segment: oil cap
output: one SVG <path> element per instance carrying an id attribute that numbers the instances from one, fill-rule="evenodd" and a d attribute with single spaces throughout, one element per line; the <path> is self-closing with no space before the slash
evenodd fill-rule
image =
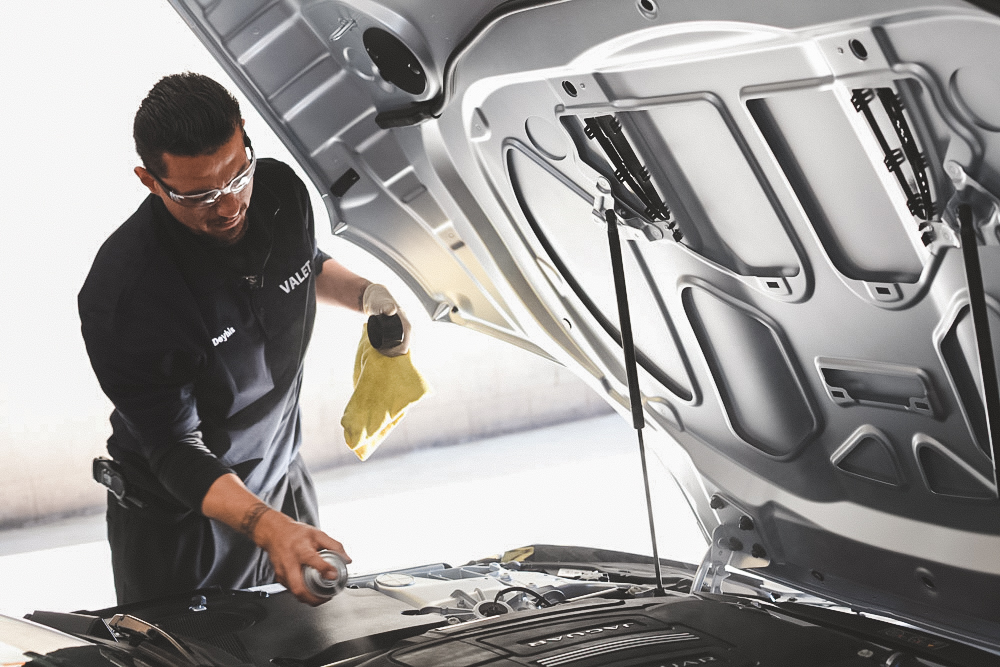
<path id="1" fill-rule="evenodd" d="M 398 314 L 390 315 L 377 314 L 369 317 L 367 325 L 367 335 L 373 348 L 382 351 L 398 346 L 403 341 L 403 327 L 402 322 Z"/>

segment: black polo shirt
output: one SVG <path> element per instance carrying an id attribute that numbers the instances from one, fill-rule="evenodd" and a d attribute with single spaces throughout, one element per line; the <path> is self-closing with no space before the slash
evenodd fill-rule
<path id="1" fill-rule="evenodd" d="M 171 215 L 158 197 L 150 195 L 130 218 L 110 236 L 99 251 L 78 299 L 83 335 L 92 366 L 103 389 L 114 405 L 108 451 L 125 466 L 126 480 L 168 511 L 199 510 L 207 489 L 222 474 L 235 471 L 254 494 L 268 491 L 282 478 L 301 443 L 299 403 L 303 359 L 311 334 L 315 313 L 315 277 L 328 257 L 316 247 L 313 216 L 306 187 L 287 165 L 270 159 L 259 159 L 248 213 L 248 229 L 242 241 L 226 248 L 185 228 Z"/>

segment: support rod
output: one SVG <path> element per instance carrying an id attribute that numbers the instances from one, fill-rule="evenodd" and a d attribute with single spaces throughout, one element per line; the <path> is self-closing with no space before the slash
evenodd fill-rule
<path id="1" fill-rule="evenodd" d="M 959 204 L 957 211 L 960 227 L 961 241 L 972 316 L 973 320 L 982 381 L 988 432 L 993 458 L 995 476 L 994 481 L 1000 490 L 1000 389 L 998 383 L 985 296 L 985 291 L 979 255 L 979 245 L 971 207 L 967 204 Z"/>
<path id="2" fill-rule="evenodd" d="M 626 287 L 622 254 L 616 214 L 613 209 L 605 209 L 604 216 L 607 226 L 617 304 L 619 313 L 622 344 L 625 358 L 625 363 L 633 425 L 637 432 L 653 555 L 656 583 L 656 595 L 667 595 L 662 584 L 662 576 L 656 536 L 645 449 L 642 430 L 645 424 L 637 371 L 637 366 Z"/>

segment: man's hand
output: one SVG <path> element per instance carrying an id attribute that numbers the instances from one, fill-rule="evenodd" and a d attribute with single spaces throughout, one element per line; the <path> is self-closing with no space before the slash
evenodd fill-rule
<path id="1" fill-rule="evenodd" d="M 328 549 L 339 554 L 347 564 L 351 562 L 341 544 L 317 528 L 298 522 L 266 505 L 247 489 L 236 475 L 228 474 L 220 477 L 213 483 L 202 502 L 202 513 L 207 517 L 221 521 L 246 535 L 267 552 L 279 582 L 287 588 L 301 601 L 315 606 L 327 601 L 309 593 L 304 583 L 302 567 L 307 564 L 317 569 L 325 579 L 336 579 L 337 570 L 319 556 L 319 550 Z"/>
<path id="2" fill-rule="evenodd" d="M 400 356 L 408 352 L 410 336 L 410 323 L 396 301 L 383 285 L 374 284 L 350 271 L 332 259 L 326 259 L 322 266 L 322 270 L 316 277 L 316 294 L 319 301 L 360 311 L 367 315 L 381 314 L 388 315 L 399 314 L 403 328 L 403 338 L 400 344 L 388 350 L 379 350 L 384 356 Z"/>
<path id="3" fill-rule="evenodd" d="M 369 284 L 364 290 L 362 298 L 362 308 L 364 313 L 369 316 L 378 314 L 387 315 L 398 315 L 401 321 L 403 330 L 403 338 L 399 345 L 385 350 L 379 350 L 383 355 L 391 357 L 406 354 L 409 348 L 410 332 L 410 324 L 403 311 L 391 295 L 387 288 L 379 284 Z"/>
<path id="4" fill-rule="evenodd" d="M 318 552 L 324 549 L 336 552 L 347 563 L 351 562 L 340 543 L 316 528 L 296 521 L 278 511 L 268 508 L 260 516 L 250 536 L 260 547 L 267 551 L 276 573 L 277 580 L 293 593 L 299 600 L 315 606 L 327 601 L 310 593 L 304 582 L 302 566 L 307 565 L 317 569 L 324 578 L 332 580 L 337 578 L 337 570 L 323 559 Z"/>

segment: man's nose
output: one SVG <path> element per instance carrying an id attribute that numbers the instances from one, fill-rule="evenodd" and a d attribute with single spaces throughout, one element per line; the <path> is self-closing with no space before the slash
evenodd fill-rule
<path id="1" fill-rule="evenodd" d="M 238 214 L 241 204 L 237 196 L 233 193 L 229 193 L 222 196 L 215 204 L 217 214 L 222 217 L 231 218 Z"/>

